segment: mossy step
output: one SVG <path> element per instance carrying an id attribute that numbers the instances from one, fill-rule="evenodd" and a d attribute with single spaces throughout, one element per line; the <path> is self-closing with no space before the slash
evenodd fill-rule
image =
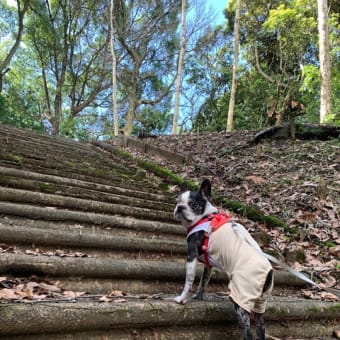
<path id="1" fill-rule="evenodd" d="M 1 322 L 0 335 L 5 336 L 13 335 L 42 334 L 49 336 L 64 334 L 75 334 L 80 332 L 111 331 L 113 336 L 116 330 L 126 329 L 133 330 L 152 328 L 156 333 L 164 327 L 191 326 L 198 327 L 204 325 L 210 328 L 214 334 L 214 327 L 223 325 L 226 338 L 237 338 L 236 318 L 232 303 L 225 300 L 213 300 L 201 302 L 191 302 L 184 306 L 171 301 L 172 297 L 167 301 L 159 301 L 151 299 L 143 300 L 124 299 L 119 302 L 102 303 L 90 301 L 84 302 L 73 302 L 16 303 L 0 304 L 0 318 Z M 269 300 L 266 316 L 267 333 L 276 336 L 288 336 L 303 338 L 331 336 L 340 317 L 340 304 L 306 300 L 293 299 Z M 287 323 L 287 327 L 282 327 L 282 323 Z M 296 326 L 303 322 L 303 327 Z M 203 339 L 200 335 L 197 339 Z M 132 339 L 131 336 L 124 339 Z"/>

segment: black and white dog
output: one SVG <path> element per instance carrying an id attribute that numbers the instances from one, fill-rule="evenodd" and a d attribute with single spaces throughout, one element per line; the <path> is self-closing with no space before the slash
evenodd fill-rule
<path id="1" fill-rule="evenodd" d="M 263 255 L 259 246 L 242 225 L 235 223 L 227 214 L 219 213 L 209 200 L 211 195 L 211 186 L 210 181 L 206 179 L 202 183 L 199 191 L 189 191 L 186 183 L 181 184 L 181 191 L 176 201 L 177 202 L 174 212 L 175 219 L 181 221 L 183 226 L 187 228 L 187 242 L 188 246 L 186 268 L 186 278 L 184 288 L 181 294 L 175 298 L 175 303 L 184 304 L 188 301 L 190 292 L 195 276 L 197 261 L 203 262 L 205 266 L 197 292 L 192 298 L 197 299 L 202 299 L 211 275 L 212 267 L 216 267 L 226 273 L 229 279 L 228 291 L 230 297 L 234 304 L 238 321 L 243 331 L 244 339 L 253 340 L 250 322 L 250 316 L 253 312 L 256 323 L 256 339 L 265 339 L 264 319 L 263 317 L 268 296 L 273 288 L 273 272 L 271 264 Z"/>

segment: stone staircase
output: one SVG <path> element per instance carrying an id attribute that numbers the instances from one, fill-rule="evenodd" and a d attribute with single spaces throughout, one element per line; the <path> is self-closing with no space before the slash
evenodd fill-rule
<path id="1" fill-rule="evenodd" d="M 184 231 L 172 218 L 175 194 L 163 189 L 165 180 L 139 167 L 134 159 L 100 143 L 86 144 L 0 125 L 0 290 L 14 287 L 17 281 L 23 284 L 22 292 L 33 282 L 49 291 L 46 297 L 0 298 L 0 337 L 10 339 L 238 339 L 239 335 L 232 305 L 222 292 L 226 292 L 226 279 L 223 273 L 215 271 L 206 301 L 190 303 L 182 307 L 172 302 L 173 297 L 181 291 L 185 276 L 185 257 L 186 251 Z M 337 303 L 300 299 L 290 294 L 304 286 L 302 282 L 282 272 L 277 271 L 275 296 L 270 300 L 267 316 L 267 333 L 275 337 L 297 339 L 313 338 L 324 339 L 330 338 L 340 321 L 340 307 Z M 284 297 L 288 290 L 290 297 Z"/>

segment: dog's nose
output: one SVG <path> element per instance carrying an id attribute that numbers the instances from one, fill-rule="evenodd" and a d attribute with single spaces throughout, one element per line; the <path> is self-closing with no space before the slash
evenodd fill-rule
<path id="1" fill-rule="evenodd" d="M 175 216 L 177 214 L 181 214 L 185 209 L 185 207 L 183 206 L 177 206 L 175 210 Z"/>

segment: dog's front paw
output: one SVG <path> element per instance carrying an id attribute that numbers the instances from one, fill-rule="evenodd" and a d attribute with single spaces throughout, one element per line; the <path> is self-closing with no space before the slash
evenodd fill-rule
<path id="1" fill-rule="evenodd" d="M 176 297 L 175 296 L 174 300 L 176 303 L 181 304 L 186 304 L 188 299 L 186 296 L 183 296 L 181 295 Z"/>

